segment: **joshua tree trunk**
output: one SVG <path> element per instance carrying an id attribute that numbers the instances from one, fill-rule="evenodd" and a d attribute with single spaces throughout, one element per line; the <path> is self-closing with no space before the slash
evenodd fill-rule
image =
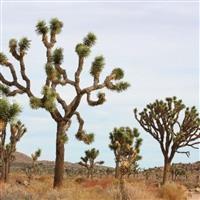
<path id="1" fill-rule="evenodd" d="M 8 175 L 10 173 L 11 163 L 11 161 L 9 161 L 8 164 Z"/>
<path id="2" fill-rule="evenodd" d="M 115 174 L 115 178 L 118 178 L 119 176 L 119 163 L 120 162 L 116 161 Z"/>
<path id="3" fill-rule="evenodd" d="M 164 161 L 164 166 L 163 175 L 163 179 L 162 183 L 163 185 L 167 182 L 168 176 L 168 175 L 170 168 L 171 161 L 167 158 L 165 158 Z"/>
<path id="4" fill-rule="evenodd" d="M 64 167 L 64 143 L 63 138 L 62 138 L 65 132 L 65 124 L 61 123 L 58 123 L 57 128 L 56 145 L 56 159 L 55 163 L 54 178 L 54 188 L 57 187 L 61 187 L 63 183 Z"/>
<path id="5" fill-rule="evenodd" d="M 127 193 L 125 186 L 125 181 L 122 175 L 120 175 L 119 182 L 119 186 L 121 197 L 120 199 L 123 200 L 130 200 L 130 199 Z"/>
<path id="6" fill-rule="evenodd" d="M 5 175 L 4 173 L 5 177 L 4 175 L 4 181 L 5 183 L 8 182 L 8 177 L 9 179 L 8 175 L 9 177 L 8 171 L 9 173 L 9 161 L 6 161 L 5 164 Z"/>
<path id="7" fill-rule="evenodd" d="M 88 169 L 87 176 L 87 178 L 90 178 L 90 169 Z"/>
<path id="8" fill-rule="evenodd" d="M 5 166 L 5 164 L 3 160 L 2 160 L 1 173 L 1 180 L 4 180 Z"/>
<path id="9" fill-rule="evenodd" d="M 7 159 L 6 161 L 5 159 L 2 165 L 1 178 L 5 183 L 8 181 L 8 177 L 9 167 Z"/>
<path id="10" fill-rule="evenodd" d="M 93 179 L 94 169 L 95 168 L 91 168 L 91 179 Z"/>

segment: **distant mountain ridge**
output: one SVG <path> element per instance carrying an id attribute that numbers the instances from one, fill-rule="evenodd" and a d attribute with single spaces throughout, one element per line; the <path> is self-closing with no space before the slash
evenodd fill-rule
<path id="1" fill-rule="evenodd" d="M 19 152 L 15 152 L 14 156 L 15 156 L 14 164 L 15 163 L 27 163 L 28 164 L 32 162 L 32 161 L 31 157 L 23 153 Z"/>

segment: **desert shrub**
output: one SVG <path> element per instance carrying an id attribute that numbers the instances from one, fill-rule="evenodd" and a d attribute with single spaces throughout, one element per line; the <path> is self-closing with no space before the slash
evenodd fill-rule
<path id="1" fill-rule="evenodd" d="M 143 182 L 127 182 L 125 181 L 124 189 L 125 189 L 127 199 L 133 200 L 161 200 L 161 198 L 159 198 L 159 194 L 155 189 L 155 191 L 150 187 Z M 112 187 L 109 187 L 107 190 L 108 196 L 109 194 L 112 198 L 112 200 L 123 200 L 122 197 L 121 192 L 119 186 L 120 185 L 116 183 L 118 182 L 114 182 Z"/>
<path id="2" fill-rule="evenodd" d="M 24 188 L 15 186 L 7 185 L 9 186 L 5 186 L 4 188 L 0 193 L 0 199 L 3 200 L 39 200 L 39 196 L 38 198 L 36 194 L 34 194 L 34 195 L 30 193 L 25 191 Z"/>
<path id="3" fill-rule="evenodd" d="M 167 183 L 161 187 L 160 191 L 161 193 L 161 197 L 167 200 L 187 200 L 188 194 L 188 192 L 185 186 L 175 183 L 171 182 L 172 183 Z"/>
<path id="4" fill-rule="evenodd" d="M 53 189 L 52 189 L 49 191 L 48 192 L 45 196 L 44 198 L 43 196 L 43 199 L 48 200 L 60 200 L 61 199 L 60 196 L 59 192 L 57 190 Z"/>
<path id="5" fill-rule="evenodd" d="M 79 177 L 75 179 L 75 182 L 80 184 L 86 181 L 86 178 L 80 177 Z"/>

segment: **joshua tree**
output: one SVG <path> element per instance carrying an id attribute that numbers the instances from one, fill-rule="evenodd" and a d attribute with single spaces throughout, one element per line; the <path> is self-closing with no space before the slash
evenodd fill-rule
<path id="1" fill-rule="evenodd" d="M 137 109 L 134 109 L 135 118 L 140 124 L 143 128 L 146 131 L 156 140 L 157 140 L 160 146 L 164 159 L 163 184 L 167 181 L 168 173 L 170 169 L 170 165 L 175 154 L 176 153 L 183 153 L 189 156 L 189 151 L 179 151 L 179 149 L 186 147 L 190 147 L 198 149 L 197 145 L 200 143 L 199 139 L 200 137 L 200 119 L 197 111 L 195 107 L 189 108 L 184 105 L 181 100 L 177 100 L 175 96 L 172 98 L 168 98 L 164 101 L 160 100 L 157 100 L 153 103 L 148 104 L 146 108 L 141 112 L 137 116 Z"/>
<path id="2" fill-rule="evenodd" d="M 29 180 L 29 184 L 32 178 L 33 178 L 33 174 L 36 174 L 39 169 L 39 166 L 37 162 L 39 157 L 41 156 L 41 149 L 39 149 L 36 151 L 32 154 L 31 153 L 32 162 L 31 166 L 28 167 L 24 170 L 26 170 L 26 174 Z"/>
<path id="3" fill-rule="evenodd" d="M 89 178 L 93 178 L 93 175 L 94 169 L 96 165 L 100 165 L 104 164 L 104 161 L 96 161 L 95 163 L 95 160 L 99 154 L 99 150 L 97 150 L 94 148 L 90 149 L 92 150 L 86 150 L 85 153 L 85 157 L 81 157 L 82 162 L 81 160 L 79 163 L 80 165 L 86 168 L 88 172 L 87 177 Z"/>
<path id="4" fill-rule="evenodd" d="M 5 146 L 4 153 L 3 158 L 4 156 L 4 163 L 5 167 L 4 176 L 5 181 L 7 181 L 9 172 L 10 172 L 10 166 L 11 162 L 15 159 L 14 152 L 15 154 L 16 150 L 17 141 L 18 143 L 27 130 L 24 125 L 21 121 L 17 121 L 16 123 L 11 123 L 10 128 L 11 135 L 10 136 L 10 142 Z"/>
<path id="5" fill-rule="evenodd" d="M 7 182 L 10 165 L 10 162 L 14 159 L 14 155 L 13 155 L 16 150 L 16 144 L 24 134 L 23 130 L 21 130 L 19 126 L 18 128 L 18 123 L 22 123 L 21 122 L 13 123 L 13 121 L 17 115 L 21 112 L 21 110 L 18 104 L 14 103 L 15 104 L 10 104 L 9 102 L 6 98 L 2 98 L 1 100 L 0 98 L 0 150 L 1 170 L 1 179 Z M 6 138 L 7 134 L 6 129 L 8 125 L 8 123 L 12 123 L 10 125 L 11 129 L 10 140 L 8 144 L 6 144 Z"/>
<path id="6" fill-rule="evenodd" d="M 133 130 L 128 127 L 121 127 L 119 128 L 114 128 L 113 132 L 110 133 L 110 138 L 111 142 L 109 145 L 110 149 L 114 151 L 116 165 L 115 170 L 115 177 L 118 178 L 128 173 L 131 167 L 131 165 L 142 158 L 139 156 L 140 148 L 143 139 L 139 138 L 139 133 L 137 129 L 135 127 Z"/>
<path id="7" fill-rule="evenodd" d="M 18 77 L 16 72 L 17 67 L 13 65 L 3 53 L 0 53 L 0 64 L 9 70 L 13 79 L 11 80 L 6 79 L 0 72 L 0 81 L 8 86 L 13 86 L 15 89 L 7 93 L 8 96 L 13 96 L 19 94 L 26 94 L 30 100 L 30 104 L 33 109 L 43 108 L 48 112 L 49 112 L 52 118 L 57 123 L 56 146 L 56 155 L 54 179 L 54 187 L 62 186 L 64 170 L 64 144 L 67 139 L 67 131 L 70 126 L 73 115 L 76 116 L 79 124 L 79 127 L 76 136 L 77 139 L 83 141 L 87 144 L 91 143 L 93 139 L 93 134 L 87 134 L 83 129 L 84 122 L 80 114 L 77 110 L 83 96 L 86 96 L 87 102 L 90 106 L 95 106 L 105 103 L 105 93 L 99 92 L 97 95 L 97 100 L 92 100 L 91 96 L 93 92 L 104 88 L 114 91 L 121 92 L 127 89 L 129 85 L 127 82 L 119 81 L 124 77 L 124 73 L 122 69 L 118 68 L 113 69 L 109 75 L 105 78 L 103 82 L 100 82 L 100 75 L 104 67 L 105 63 L 103 56 L 97 56 L 94 60 L 91 65 L 90 73 L 93 78 L 93 82 L 90 86 L 83 88 L 80 84 L 80 76 L 84 66 L 85 59 L 89 56 L 92 47 L 96 41 L 96 37 L 93 33 L 89 33 L 83 40 L 82 42 L 76 45 L 75 50 L 78 56 L 78 65 L 75 71 L 74 80 L 69 79 L 66 70 L 62 67 L 63 59 L 63 48 L 54 48 L 56 41 L 56 36 L 60 33 L 63 26 L 62 22 L 55 18 L 50 21 L 50 25 L 48 26 L 45 21 L 39 21 L 36 26 L 36 32 L 42 36 L 42 42 L 46 50 L 46 61 L 45 66 L 46 76 L 42 91 L 42 97 L 36 97 L 32 90 L 30 79 L 26 72 L 26 67 L 24 62 L 24 58 L 27 53 L 30 46 L 30 41 L 26 38 L 22 38 L 19 42 L 15 39 L 11 39 L 9 43 L 9 48 L 12 55 L 19 63 L 20 73 L 21 77 Z M 71 102 L 66 102 L 65 100 L 58 91 L 58 86 L 70 86 L 74 88 L 76 92 L 76 94 Z M 24 84 L 18 81 L 22 77 Z M 61 111 L 59 106 L 61 106 Z"/>

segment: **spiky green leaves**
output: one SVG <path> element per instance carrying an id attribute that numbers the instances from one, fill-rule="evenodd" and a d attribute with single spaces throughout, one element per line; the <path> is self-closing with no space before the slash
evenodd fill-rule
<path id="1" fill-rule="evenodd" d="M 42 21 L 44 20 L 38 22 L 36 26 L 36 31 L 38 34 L 45 35 L 48 33 L 48 32 L 50 28 L 51 34 L 59 34 L 61 32 L 63 25 L 63 23 L 59 20 L 56 18 L 52 18 L 54 19 L 51 19 L 49 27 L 47 25 L 45 21 Z"/>
<path id="2" fill-rule="evenodd" d="M 81 57 L 87 57 L 90 53 L 90 48 L 86 45 L 80 43 L 78 44 L 77 45 L 75 50 L 77 54 Z"/>
<path id="3" fill-rule="evenodd" d="M 90 159 L 95 160 L 99 154 L 99 150 L 98 150 L 94 148 L 90 149 L 92 150 L 86 150 L 85 153 L 87 158 Z"/>
<path id="4" fill-rule="evenodd" d="M 6 65 L 8 61 L 8 60 L 5 54 L 1 53 L 0 54 L 0 65 Z"/>
<path id="5" fill-rule="evenodd" d="M 42 102 L 40 98 L 32 97 L 30 99 L 30 105 L 32 109 L 37 109 L 41 107 L 42 107 Z"/>
<path id="6" fill-rule="evenodd" d="M 45 67 L 45 70 L 48 77 L 51 81 L 56 81 L 61 79 L 61 75 L 51 64 L 47 64 Z"/>
<path id="7" fill-rule="evenodd" d="M 85 151 L 85 156 L 83 157 L 81 157 L 81 162 L 79 162 L 79 166 L 80 165 L 87 168 L 88 172 L 88 177 L 92 177 L 93 175 L 93 169 L 97 164 L 100 165 L 101 165 L 105 162 L 103 161 L 99 161 L 95 162 L 95 160 L 98 156 L 99 154 L 99 150 L 98 150 L 94 148 L 90 149 Z"/>
<path id="8" fill-rule="evenodd" d="M 122 81 L 111 85 L 107 85 L 107 88 L 114 91 L 120 92 L 125 91 L 129 86 L 130 88 L 130 84 L 128 82 L 124 82 Z"/>
<path id="9" fill-rule="evenodd" d="M 63 49 L 62 48 L 59 48 L 55 49 L 52 56 L 52 60 L 55 65 L 58 64 L 60 65 L 63 61 Z"/>
<path id="10" fill-rule="evenodd" d="M 25 38 L 21 38 L 19 42 L 15 39 L 11 39 L 9 42 L 9 48 L 11 53 L 18 59 L 19 59 L 19 55 L 17 55 L 18 50 L 20 55 L 22 52 L 22 55 L 26 54 L 27 50 L 30 48 L 31 42 L 31 41 L 27 39 L 29 38 L 24 37 Z"/>
<path id="11" fill-rule="evenodd" d="M 88 35 L 83 39 L 83 44 L 89 47 L 91 47 L 95 44 L 97 39 L 95 35 L 96 34 L 89 32 L 91 33 L 86 34 Z"/>
<path id="12" fill-rule="evenodd" d="M 105 94 L 105 93 L 100 92 L 97 94 L 98 100 L 98 105 L 102 104 L 106 101 Z"/>
<path id="13" fill-rule="evenodd" d="M 75 135 L 78 140 L 82 141 L 86 144 L 91 144 L 94 140 L 94 134 L 92 133 L 87 134 L 85 131 L 79 131 L 79 133 L 78 131 L 76 135 Z"/>
<path id="14" fill-rule="evenodd" d="M 36 150 L 32 155 L 31 153 L 31 155 L 33 162 L 37 161 L 40 156 L 41 156 L 41 151 L 42 153 L 41 149 Z"/>
<path id="15" fill-rule="evenodd" d="M 19 51 L 22 52 L 26 52 L 30 47 L 30 40 L 29 40 L 25 37 L 21 39 L 18 44 L 19 48 Z"/>
<path id="16" fill-rule="evenodd" d="M 2 84 L 0 84 L 0 95 L 5 95 L 6 96 L 10 91 L 9 87 Z"/>
<path id="17" fill-rule="evenodd" d="M 90 69 L 90 74 L 94 77 L 98 77 L 100 73 L 101 73 L 103 69 L 105 64 L 104 58 L 103 56 L 99 56 L 98 57 L 97 56 L 93 62 L 92 61 L 91 71 Z"/>
<path id="18" fill-rule="evenodd" d="M 114 84 L 114 81 L 120 80 L 124 77 L 124 73 L 122 69 L 120 68 L 114 68 L 109 77 L 105 80 L 105 84 L 108 89 L 119 92 L 125 91 L 130 85 L 128 82 L 121 81 L 119 82 L 115 82 Z M 111 81 L 114 80 L 113 82 Z"/>
<path id="19" fill-rule="evenodd" d="M 132 131 L 129 127 L 122 127 L 118 128 L 114 128 L 113 132 L 111 132 L 109 137 L 111 141 L 110 145 L 108 146 L 112 149 L 110 150 L 117 150 L 118 148 L 122 148 L 122 147 L 127 145 L 125 144 L 132 145 L 133 143 L 133 141 L 134 135 Z"/>
<path id="20" fill-rule="evenodd" d="M 11 133 L 10 142 L 13 147 L 16 146 L 16 142 L 19 141 L 24 134 L 27 130 L 24 124 L 22 124 L 22 123 L 19 119 L 17 122 L 11 123 L 10 128 Z"/>
<path id="21" fill-rule="evenodd" d="M 67 135 L 66 134 L 62 134 L 60 137 L 60 142 L 64 144 L 66 144 L 67 143 L 69 139 Z"/>
<path id="22" fill-rule="evenodd" d="M 128 127 L 122 127 L 118 128 L 114 128 L 113 132 L 110 133 L 110 138 L 111 142 L 109 145 L 110 149 L 114 151 L 115 159 L 116 161 L 119 165 L 119 167 L 121 175 L 125 175 L 133 164 L 137 161 L 139 157 L 140 147 L 142 143 L 142 139 L 140 137 L 139 139 L 139 134 L 136 128 L 132 130 L 132 129 Z M 116 173 L 116 174 L 116 178 L 119 174 Z M 117 173 L 118 169 L 116 169 L 116 171 Z"/>
<path id="23" fill-rule="evenodd" d="M 45 21 L 41 20 L 43 21 L 39 21 L 36 25 L 36 31 L 38 34 L 45 35 L 47 34 L 49 30 L 48 26 L 47 26 Z"/>
<path id="24" fill-rule="evenodd" d="M 90 53 L 90 48 L 94 45 L 96 40 L 96 36 L 92 33 L 88 33 L 88 35 L 83 39 L 83 43 L 81 43 L 77 44 L 75 49 L 76 53 L 80 56 L 78 57 L 87 57 Z"/>
<path id="25" fill-rule="evenodd" d="M 114 79 L 115 80 L 119 80 L 123 78 L 124 76 L 124 71 L 120 68 L 117 68 L 113 69 L 113 70 L 111 74 L 113 75 Z"/>
<path id="26" fill-rule="evenodd" d="M 55 102 L 57 95 L 57 93 L 51 88 L 47 86 L 44 86 L 42 91 L 43 97 L 42 99 L 35 97 L 31 97 L 30 100 L 30 104 L 31 108 L 36 109 L 40 108 L 44 108 L 48 111 L 50 112 L 54 111 L 55 107 L 56 107 Z"/>
<path id="27" fill-rule="evenodd" d="M 7 99 L 0 99 L 0 119 L 6 122 L 11 121 L 21 112 L 21 109 L 19 105 L 15 103 L 11 104 L 9 103 Z"/>
<path id="28" fill-rule="evenodd" d="M 50 25 L 50 29 L 52 33 L 59 34 L 61 32 L 63 25 L 63 23 L 59 20 L 57 18 L 53 18 L 52 20 L 51 18 Z"/>
<path id="29" fill-rule="evenodd" d="M 43 107 L 47 110 L 51 112 L 54 110 L 56 105 L 55 106 L 55 102 L 57 95 L 57 93 L 51 88 L 47 86 L 44 86 L 42 92 L 42 93 L 44 96 L 43 100 L 42 98 Z"/>
<path id="30" fill-rule="evenodd" d="M 9 42 L 9 46 L 10 52 L 14 52 L 12 51 L 16 50 L 18 43 L 17 45 L 17 40 L 15 39 L 11 39 Z"/>
<path id="31" fill-rule="evenodd" d="M 113 132 L 110 133 L 110 138 L 111 142 L 109 146 L 111 149 L 112 150 L 116 151 L 120 150 L 121 151 L 127 152 L 131 149 L 131 145 L 132 146 L 134 142 L 135 143 L 135 147 L 134 145 L 135 150 L 139 153 L 139 149 L 142 143 L 142 139 L 138 137 L 140 136 L 140 135 L 137 129 L 135 127 L 133 130 L 128 127 L 122 127 L 118 128 L 114 128 Z"/>

